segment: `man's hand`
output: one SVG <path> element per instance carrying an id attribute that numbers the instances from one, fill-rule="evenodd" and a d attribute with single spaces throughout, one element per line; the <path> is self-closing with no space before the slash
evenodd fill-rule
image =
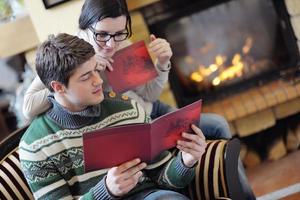
<path id="1" fill-rule="evenodd" d="M 130 161 L 129 161 L 118 166 L 119 167 L 114 167 L 109 170 L 106 179 L 106 185 L 109 191 L 112 195 L 120 197 L 121 196 L 128 193 L 129 191 L 135 187 L 138 182 L 139 178 L 144 174 L 140 171 L 146 167 L 146 163 L 141 163 L 141 159 L 135 159 Z"/>
<path id="2" fill-rule="evenodd" d="M 171 57 L 173 53 L 172 52 L 170 45 L 165 39 L 157 38 L 152 34 L 150 36 L 150 41 L 151 41 L 149 45 L 149 50 L 155 55 L 158 60 L 158 64 L 161 66 L 163 66 L 167 67 Z M 164 68 L 163 70 L 165 70 Z"/>
<path id="3" fill-rule="evenodd" d="M 193 125 L 191 127 L 196 134 L 194 134 L 183 132 L 182 135 L 183 138 L 187 139 L 187 141 L 179 140 L 177 142 L 177 148 L 182 151 L 182 157 L 184 164 L 188 167 L 192 167 L 196 162 L 200 160 L 202 156 L 205 151 L 206 145 L 205 138 L 202 132 L 197 126 Z"/>
<path id="4" fill-rule="evenodd" d="M 98 65 L 102 68 L 100 69 L 104 71 L 106 68 L 110 71 L 113 71 L 112 62 L 113 64 L 113 59 L 111 58 L 105 58 L 101 56 L 97 55 L 96 54 L 96 58 Z"/>

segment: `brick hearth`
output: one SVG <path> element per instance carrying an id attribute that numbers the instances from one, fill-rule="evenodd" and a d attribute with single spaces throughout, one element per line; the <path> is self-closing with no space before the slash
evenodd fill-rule
<path id="1" fill-rule="evenodd" d="M 233 134 L 237 134 L 242 137 L 250 135 L 271 127 L 276 124 L 276 120 L 281 119 L 300 112 L 300 82 L 294 84 L 278 80 L 263 86 L 250 89 L 243 92 L 226 98 L 211 104 L 204 105 L 203 112 L 210 112 L 217 113 L 225 117 L 230 124 Z"/>

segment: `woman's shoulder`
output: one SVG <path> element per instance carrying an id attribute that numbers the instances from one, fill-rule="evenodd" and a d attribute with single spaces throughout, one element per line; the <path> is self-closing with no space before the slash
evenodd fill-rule
<path id="1" fill-rule="evenodd" d="M 87 42 L 91 43 L 91 39 L 88 33 L 88 30 L 83 30 L 79 29 L 76 33 L 75 35 L 81 39 L 85 40 Z"/>

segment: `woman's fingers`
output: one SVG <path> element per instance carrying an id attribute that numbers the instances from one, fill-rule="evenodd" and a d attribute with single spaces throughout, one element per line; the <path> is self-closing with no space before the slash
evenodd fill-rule
<path id="1" fill-rule="evenodd" d="M 97 57 L 96 55 L 96 59 L 98 64 L 101 68 L 103 70 L 108 69 L 109 71 L 113 71 L 112 62 L 113 64 L 113 59 L 111 58 L 105 58 L 98 55 Z"/>

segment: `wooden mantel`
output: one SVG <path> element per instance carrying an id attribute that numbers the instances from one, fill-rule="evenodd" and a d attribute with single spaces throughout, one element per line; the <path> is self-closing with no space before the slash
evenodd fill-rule
<path id="1" fill-rule="evenodd" d="M 0 58 L 2 58 L 18 54 L 24 52 L 37 46 L 39 42 L 38 38 L 30 18 L 28 15 L 24 15 L 26 16 L 18 17 L 14 20 L 10 22 L 2 24 L 0 24 L 0 39 L 1 43 L 0 48 Z"/>
<path id="2" fill-rule="evenodd" d="M 160 0 L 141 0 L 143 1 L 139 0 L 127 0 L 128 8 L 130 11 L 138 9 L 142 7 L 158 1 Z"/>

